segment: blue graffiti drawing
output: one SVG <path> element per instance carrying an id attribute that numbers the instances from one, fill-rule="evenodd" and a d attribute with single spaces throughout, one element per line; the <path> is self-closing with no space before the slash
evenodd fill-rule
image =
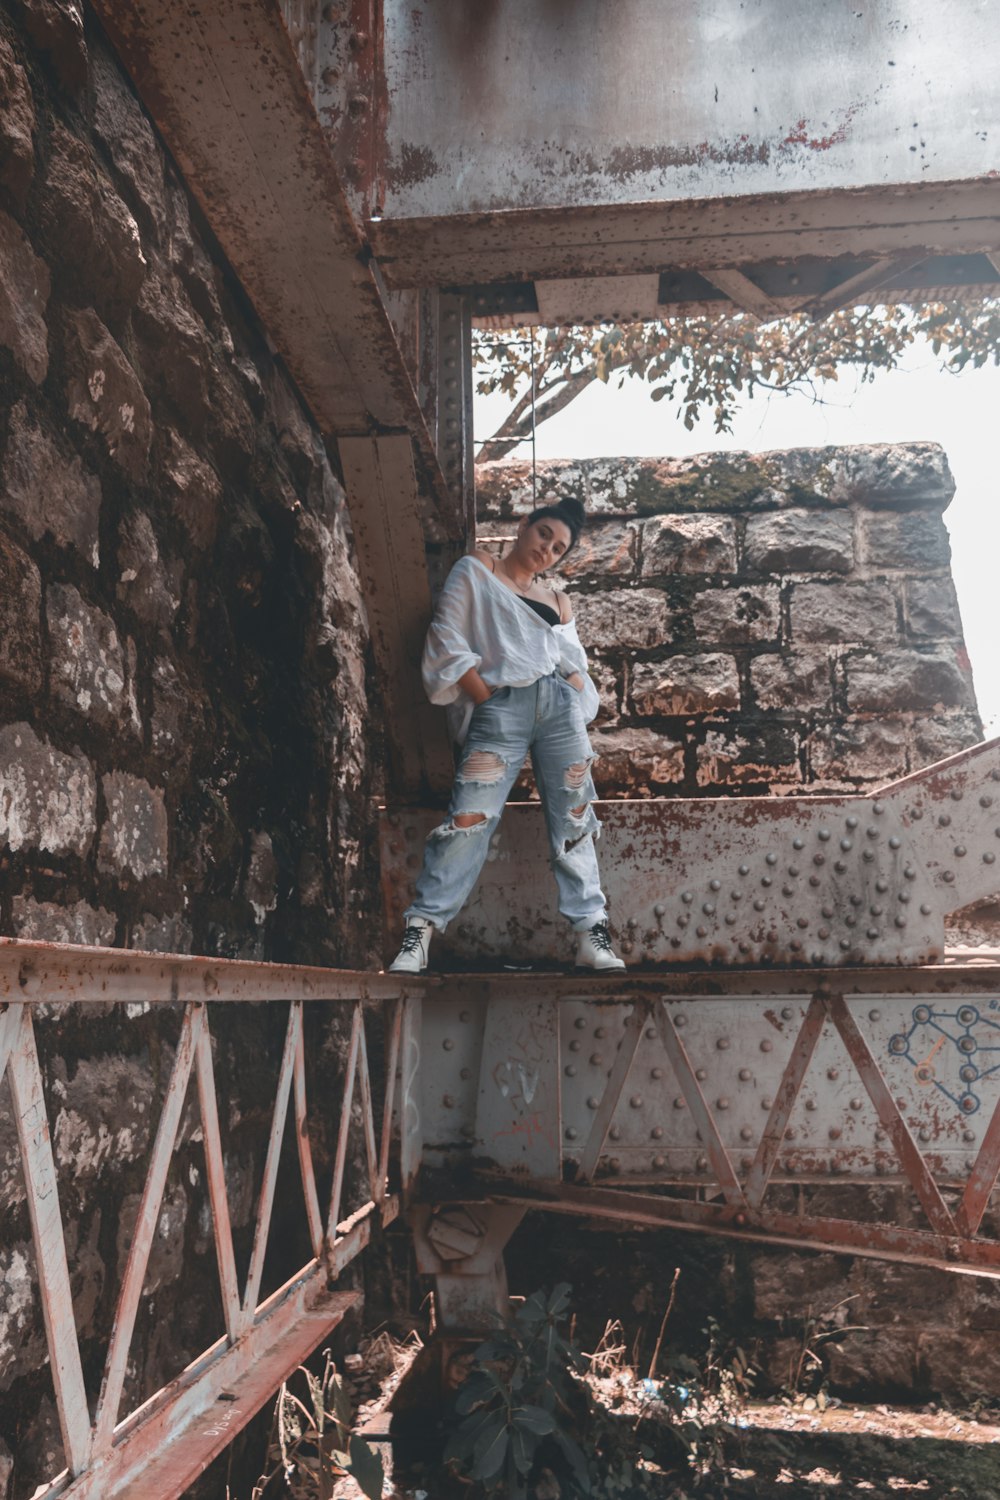
<path id="1" fill-rule="evenodd" d="M 1000 1071 L 1000 1022 L 985 1015 L 977 1006 L 963 1003 L 955 1010 L 943 1010 L 928 1004 L 919 1004 L 912 1010 L 912 1023 L 907 1031 L 890 1036 L 888 1047 L 890 1054 L 911 1063 L 919 1084 L 935 1087 L 954 1103 L 963 1116 L 971 1116 L 979 1110 L 982 1101 L 974 1086 Z M 996 1010 L 996 1001 L 990 1001 L 989 1010 Z"/>

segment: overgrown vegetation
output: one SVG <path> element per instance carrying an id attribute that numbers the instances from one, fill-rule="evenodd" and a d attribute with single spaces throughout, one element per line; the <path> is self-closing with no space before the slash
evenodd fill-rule
<path id="1" fill-rule="evenodd" d="M 352 1414 L 349 1395 L 329 1350 L 323 1352 L 323 1369 L 319 1376 L 301 1365 L 291 1380 L 282 1384 L 276 1402 L 265 1468 L 253 1490 L 251 1500 L 275 1500 L 278 1495 L 296 1500 L 331 1500 L 336 1482 L 349 1474 L 368 1500 L 381 1500 L 384 1479 L 382 1459 L 359 1435 L 351 1433 Z M 304 1399 L 291 1388 L 294 1381 L 303 1392 Z"/>
<path id="2" fill-rule="evenodd" d="M 728 1347 L 713 1319 L 704 1329 L 706 1346 L 701 1360 L 668 1351 L 660 1374 L 657 1367 L 677 1276 L 647 1378 L 628 1367 L 624 1340 L 617 1340 L 612 1323 L 592 1355 L 585 1357 L 562 1328 L 568 1316 L 570 1287 L 561 1284 L 550 1294 L 539 1290 L 517 1309 L 512 1322 L 474 1351 L 472 1372 L 458 1394 L 455 1409 L 457 1423 L 445 1449 L 445 1464 L 472 1487 L 467 1493 L 505 1500 L 632 1500 L 669 1495 L 681 1500 L 723 1469 L 725 1438 L 732 1433 L 755 1377 L 751 1362 L 742 1349 Z"/>

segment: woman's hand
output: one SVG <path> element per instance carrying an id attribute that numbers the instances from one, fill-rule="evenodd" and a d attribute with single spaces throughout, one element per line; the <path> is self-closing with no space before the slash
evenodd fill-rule
<path id="1" fill-rule="evenodd" d="M 564 679 L 579 693 L 583 692 L 584 684 L 581 674 L 574 672 Z"/>
<path id="2" fill-rule="evenodd" d="M 458 681 L 458 686 L 471 697 L 476 706 L 486 701 L 492 696 L 493 690 L 488 686 L 475 668 L 470 668 Z"/>

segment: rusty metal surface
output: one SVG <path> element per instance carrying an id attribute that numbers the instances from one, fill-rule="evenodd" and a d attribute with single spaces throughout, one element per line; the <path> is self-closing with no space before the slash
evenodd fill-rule
<path id="1" fill-rule="evenodd" d="M 1000 890 L 1000 743 L 994 739 L 867 796 L 624 801 L 596 804 L 604 828 L 598 846 L 602 878 L 628 965 L 704 963 L 722 967 L 793 964 L 826 968 L 844 965 L 918 965 L 941 960 L 946 913 Z M 435 937 L 436 961 L 572 962 L 572 934 L 557 913 L 542 814 L 538 804 L 512 804 L 505 811 L 494 850 L 466 907 L 445 934 Z M 440 815 L 413 809 L 383 820 L 382 863 L 388 931 L 399 931 L 425 837 Z"/>
<path id="2" fill-rule="evenodd" d="M 665 204 L 636 202 L 612 211 L 589 209 L 518 209 L 506 213 L 381 220 L 368 225 L 369 237 L 388 285 L 434 285 L 466 287 L 492 283 L 598 276 L 637 275 L 672 270 L 779 263 L 792 258 L 893 257 L 910 252 L 944 256 L 985 252 L 1000 243 L 1000 179 L 988 177 L 973 183 L 957 182 L 917 188 L 868 189 L 835 193 L 774 190 L 741 198 L 726 196 Z"/>
<path id="3" fill-rule="evenodd" d="M 559 1175 L 561 1156 L 558 1122 L 561 1116 L 558 1009 L 538 996 L 518 994 L 516 985 L 507 985 L 476 1018 L 483 1031 L 475 1123 L 476 1134 L 474 1150 L 511 1173 L 543 1177 Z"/>
<path id="4" fill-rule="evenodd" d="M 572 1214 L 579 1217 L 616 1223 L 718 1234 L 751 1242 L 875 1258 L 996 1279 L 1000 1277 L 1000 1258 L 996 1241 L 950 1238 L 902 1226 L 860 1222 L 826 1217 L 809 1218 L 795 1213 L 756 1211 L 692 1199 L 681 1199 L 609 1188 L 507 1182 L 485 1173 L 480 1181 L 484 1192 L 492 1192 L 499 1202 Z"/>
<path id="5" fill-rule="evenodd" d="M 509 1311 L 508 1289 L 503 1258 L 504 1248 L 524 1216 L 524 1207 L 488 1202 L 455 1202 L 440 1206 L 416 1204 L 409 1215 L 418 1271 L 435 1278 L 436 1330 L 449 1334 L 471 1331 L 492 1332 Z"/>
<path id="6" fill-rule="evenodd" d="M 398 1211 L 398 1198 L 388 1192 L 394 1085 L 387 1084 L 381 1141 L 376 1134 L 366 1036 L 363 976 L 339 975 L 330 983 L 323 971 L 244 963 L 222 964 L 178 957 L 7 941 L 0 945 L 0 996 L 0 1036 L 0 1080 L 10 1078 L 57 1410 L 69 1469 L 38 1496 L 108 1497 L 154 1493 L 165 1500 L 179 1495 L 338 1320 L 356 1296 L 330 1292 L 330 1282 L 367 1246 L 373 1221 L 389 1223 Z M 147 1163 L 144 1187 L 120 1285 L 96 1412 L 91 1422 L 74 1323 L 64 1236 L 35 1031 L 68 1002 L 146 1001 L 183 1003 L 181 1030 Z M 184 1374 L 133 1412 L 119 1412 L 141 1295 L 192 1075 L 196 1088 L 225 1336 L 195 1359 Z M 270 1137 L 256 1207 L 252 1250 L 242 1289 L 238 1279 L 218 1118 L 210 1021 L 213 1003 L 290 998 L 285 1041 L 274 1093 Z M 303 993 L 328 1003 L 331 990 L 351 1007 L 351 1027 L 339 1113 L 333 1184 L 324 1226 L 312 1160 L 302 1030 Z M 266 1250 L 272 1229 L 287 1117 L 294 1100 L 298 1152 L 289 1159 L 297 1164 L 313 1257 L 279 1293 L 260 1301 Z M 407 1002 L 396 982 L 372 985 L 387 998 L 386 1033 L 391 1071 L 401 1047 Z M 368 1202 L 345 1205 L 344 1175 L 349 1145 L 358 1133 L 367 1169 Z M 224 1415 L 214 1405 L 227 1392 Z M 329 1099 L 312 1106 L 327 1111 Z"/>
<path id="7" fill-rule="evenodd" d="M 374 654 L 380 674 L 385 702 L 385 730 L 394 795 L 399 798 L 434 797 L 450 787 L 454 766 L 443 718 L 428 702 L 422 686 L 420 664 L 423 641 L 431 615 L 430 581 L 424 559 L 424 536 L 418 514 L 417 489 L 410 439 L 405 435 L 341 438 L 339 448 L 347 493 L 353 514 L 364 514 L 365 524 L 353 529 Z"/>
<path id="8" fill-rule="evenodd" d="M 686 0 L 582 0 L 569 8 L 513 0 L 501 7 L 457 7 L 441 0 L 384 0 L 383 47 L 388 100 L 383 216 L 391 217 L 519 208 L 539 204 L 564 207 L 761 192 L 779 181 L 789 190 L 948 181 L 989 173 L 996 166 L 995 143 L 983 136 L 996 117 L 992 78 L 968 62 L 1000 50 L 1000 17 L 993 7 L 964 3 L 941 7 L 932 0 L 874 0 L 862 10 L 842 0 L 810 9 L 806 25 L 791 25 L 783 0 L 717 0 L 693 8 Z"/>

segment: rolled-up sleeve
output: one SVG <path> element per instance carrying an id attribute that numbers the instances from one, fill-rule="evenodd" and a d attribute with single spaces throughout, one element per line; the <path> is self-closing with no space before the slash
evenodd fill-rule
<path id="1" fill-rule="evenodd" d="M 460 696 L 459 679 L 471 668 L 479 668 L 482 656 L 473 650 L 467 638 L 472 601 L 470 580 L 464 567 L 455 567 L 449 576 L 442 591 L 425 643 L 422 662 L 422 673 L 425 689 L 431 702 L 440 705 L 450 704 Z"/>

